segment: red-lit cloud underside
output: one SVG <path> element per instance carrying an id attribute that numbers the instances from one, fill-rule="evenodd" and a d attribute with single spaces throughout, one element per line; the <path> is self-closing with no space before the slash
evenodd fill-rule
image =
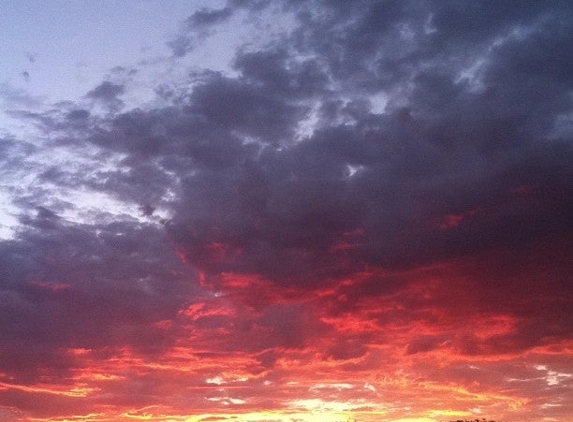
<path id="1" fill-rule="evenodd" d="M 572 389 L 573 340 L 567 337 L 555 279 L 547 280 L 546 268 L 559 272 L 564 258 L 541 243 L 538 248 L 518 252 L 524 266 L 509 272 L 514 280 L 508 281 L 503 256 L 497 252 L 403 271 L 369 268 L 310 290 L 276 286 L 256 275 L 221 273 L 204 296 L 182 308 L 174 318 L 151 321 L 147 329 L 163 343 L 125 346 L 63 349 L 56 352 L 61 367 L 38 368 L 35 376 L 0 374 L 1 420 L 98 421 L 150 420 L 155 421 L 222 420 L 238 416 L 243 420 L 338 419 L 351 416 L 364 420 L 432 420 L 490 415 L 518 417 L 522 420 L 538 420 L 550 409 L 554 415 L 567 414 L 570 405 L 565 399 Z M 61 285 L 32 282 L 36 288 L 57 295 L 73 289 Z M 503 283 L 504 289 L 491 292 L 491 283 Z"/>

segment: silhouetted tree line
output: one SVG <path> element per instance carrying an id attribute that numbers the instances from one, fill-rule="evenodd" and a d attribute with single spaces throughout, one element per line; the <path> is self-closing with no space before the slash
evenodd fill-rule
<path id="1" fill-rule="evenodd" d="M 463 420 L 461 419 L 448 421 L 451 422 L 505 422 L 500 420 L 499 421 L 493 420 L 487 420 L 486 418 L 478 419 L 477 418 L 473 420 L 469 420 L 465 419 Z"/>

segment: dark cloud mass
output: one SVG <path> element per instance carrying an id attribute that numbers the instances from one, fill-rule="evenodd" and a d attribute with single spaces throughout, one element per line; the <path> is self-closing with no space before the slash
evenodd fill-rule
<path id="1" fill-rule="evenodd" d="M 32 173 L 37 179 L 26 188 L 11 188 L 11 200 L 20 212 L 14 235 L 0 242 L 0 420 L 23 421 L 94 414 L 93 420 L 122 420 L 151 414 L 154 420 L 182 420 L 183 415 L 243 414 L 246 421 L 256 412 L 276 411 L 278 416 L 313 411 L 353 412 L 363 420 L 418 418 L 424 421 L 488 416 L 512 420 L 565 422 L 573 413 L 567 398 L 573 390 L 572 344 L 573 136 L 573 6 L 569 1 L 284 1 L 230 1 L 220 9 L 200 9 L 188 17 L 171 43 L 172 64 L 193 53 L 194 47 L 234 21 L 253 26 L 287 21 L 287 30 L 239 46 L 228 72 L 205 69 L 186 72 L 188 79 L 157 88 L 162 105 L 125 109 L 128 85 L 104 81 L 79 100 L 44 111 L 13 109 L 11 114 L 35 125 L 41 134 L 30 145 L 8 136 L 2 143 L 1 175 Z M 69 192 L 88 192 L 81 201 Z M 51 160 L 52 155 L 84 158 Z M 97 202 L 104 196 L 115 206 Z"/>

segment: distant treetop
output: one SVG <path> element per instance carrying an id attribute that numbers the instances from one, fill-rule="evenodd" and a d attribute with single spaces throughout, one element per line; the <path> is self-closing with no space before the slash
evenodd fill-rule
<path id="1" fill-rule="evenodd" d="M 451 422 L 503 422 L 505 421 L 497 420 L 491 420 L 493 419 L 488 420 L 485 418 L 480 419 L 476 418 L 477 419 L 470 420 L 466 419 L 462 420 L 462 419 L 448 421 Z"/>

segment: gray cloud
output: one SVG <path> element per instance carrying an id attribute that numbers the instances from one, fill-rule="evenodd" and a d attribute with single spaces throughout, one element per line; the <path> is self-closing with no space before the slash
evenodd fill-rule
<path id="1" fill-rule="evenodd" d="M 195 71 L 175 87 L 157 86 L 162 106 L 121 110 L 127 86 L 104 81 L 84 97 L 109 106 L 111 113 L 99 115 L 95 104 L 73 103 L 46 111 L 20 110 L 12 114 L 36 123 L 46 137 L 36 148 L 87 151 L 85 163 L 36 163 L 35 184 L 12 201 L 21 213 L 16 237 L 0 242 L 0 329 L 3 339 L 0 371 L 24 380 L 37 379 L 46 367 L 55 378 L 79 364 L 76 360 L 58 361 L 65 348 L 92 348 L 102 353 L 128 346 L 145 356 L 159 356 L 175 343 L 178 335 L 191 323 L 196 344 L 225 354 L 244 351 L 257 356 L 254 372 L 273 368 L 281 352 L 310 348 L 312 337 L 326 339 L 317 354 L 333 361 L 365 360 L 347 367 L 373 366 L 370 346 L 391 343 L 392 330 L 412 330 L 399 346 L 411 359 L 444 350 L 467 357 L 519 353 L 571 337 L 571 255 L 573 179 L 571 132 L 573 69 L 571 6 L 568 2 L 458 2 L 284 1 L 271 13 L 287 13 L 293 24 L 280 36 L 241 47 L 232 62 L 233 73 Z M 231 1 L 222 9 L 198 11 L 187 20 L 179 38 L 169 43 L 176 57 L 190 54 L 194 44 L 239 13 L 269 12 L 271 2 Z M 104 194 L 123 204 L 135 204 L 136 215 L 90 210 L 91 224 L 73 222 L 63 214 L 75 205 L 49 199 L 66 188 Z M 472 321 L 504 315 L 512 328 L 484 338 L 470 332 L 460 313 Z M 201 300 L 229 300 L 233 312 L 184 318 L 179 311 Z M 340 333 L 326 320 L 363 313 L 377 330 Z M 1 168 L 8 173 L 23 157 L 12 138 L 3 148 L 15 157 Z M 420 323 L 429 331 L 419 335 L 408 325 Z M 168 330 L 157 328 L 164 319 L 173 322 Z M 468 373 L 450 366 L 460 380 Z M 212 330 L 228 334 L 208 340 Z"/>

